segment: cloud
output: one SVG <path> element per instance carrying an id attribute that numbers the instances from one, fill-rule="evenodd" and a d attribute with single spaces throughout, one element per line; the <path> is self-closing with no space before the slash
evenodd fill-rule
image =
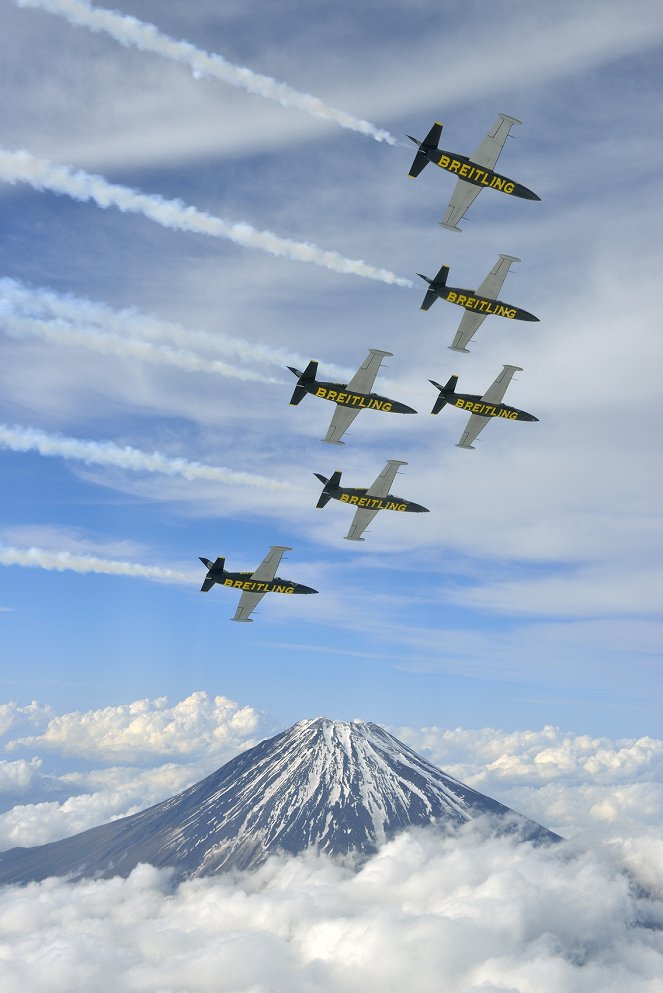
<path id="1" fill-rule="evenodd" d="M 160 32 L 156 26 L 111 10 L 92 6 L 85 0 L 17 0 L 18 6 L 36 8 L 63 16 L 73 24 L 87 27 L 94 31 L 106 33 L 125 46 L 133 46 L 185 65 L 192 71 L 194 78 L 211 77 L 289 107 L 303 111 L 315 117 L 338 124 L 342 127 L 373 137 L 376 141 L 397 144 L 397 140 L 386 131 L 326 104 L 321 100 L 245 67 L 232 64 L 221 55 L 208 53 L 185 41 L 178 41 Z"/>
<path id="2" fill-rule="evenodd" d="M 33 785 L 39 774 L 42 764 L 42 759 L 35 757 L 30 760 L 20 759 L 16 761 L 0 761 L 0 793 L 7 793 L 14 794 L 27 792 Z"/>
<path id="3" fill-rule="evenodd" d="M 0 967 L 5 993 L 55 993 L 69 988 L 104 993 L 109 989 L 192 993 L 287 990 L 293 993 L 363 993 L 367 990 L 417 989 L 417 993 L 530 993 L 564 993 L 571 989 L 592 993 L 651 993 L 663 966 L 660 935 L 638 922 L 660 918 L 660 905 L 637 897 L 625 876 L 589 853 L 577 853 L 563 845 L 544 850 L 488 837 L 475 826 L 449 838 L 430 831 L 407 832 L 388 845 L 358 873 L 322 858 L 271 859 L 258 873 L 195 880 L 173 889 L 168 873 L 140 865 L 129 878 L 69 884 L 59 879 L 0 891 L 3 943 Z"/>
<path id="4" fill-rule="evenodd" d="M 615 740 L 570 732 L 548 725 L 542 729 L 510 732 L 491 728 L 476 730 L 457 728 L 453 730 L 435 727 L 416 729 L 406 727 L 394 729 L 393 733 L 459 778 L 478 789 L 487 782 L 495 785 L 501 782 L 541 785 L 552 780 L 568 783 L 585 783 L 589 781 L 609 785 L 656 778 L 663 782 L 663 740 L 647 736 L 635 739 L 629 738 Z"/>
<path id="5" fill-rule="evenodd" d="M 52 749 L 63 755 L 83 757 L 92 760 L 135 762 L 156 757 L 217 756 L 221 752 L 248 747 L 262 720 L 260 713 L 250 706 L 243 707 L 223 696 L 210 697 L 207 693 L 199 691 L 169 707 L 166 697 L 137 700 L 132 703 L 85 712 L 72 712 L 52 718 L 42 734 L 12 741 L 9 746 Z"/>
<path id="6" fill-rule="evenodd" d="M 360 260 L 346 258 L 337 252 L 323 249 L 312 243 L 284 239 L 268 231 L 260 231 L 245 222 L 229 222 L 188 205 L 179 200 L 167 200 L 156 194 L 146 194 L 128 187 L 110 183 L 102 177 L 36 157 L 25 151 L 11 151 L 0 148 L 0 179 L 9 183 L 23 182 L 40 191 L 46 190 L 67 195 L 80 202 L 92 201 L 104 210 L 113 205 L 124 213 L 139 213 L 163 227 L 200 233 L 264 251 L 276 256 L 318 265 L 336 272 L 351 274 L 393 285 L 412 286 L 411 281 L 398 276 L 387 270 L 377 268 Z"/>
<path id="7" fill-rule="evenodd" d="M 29 705 L 18 705 L 15 701 L 0 705 L 0 737 L 19 732 L 24 729 L 44 726 L 54 713 L 53 708 L 47 705 L 43 705 L 33 700 Z"/>

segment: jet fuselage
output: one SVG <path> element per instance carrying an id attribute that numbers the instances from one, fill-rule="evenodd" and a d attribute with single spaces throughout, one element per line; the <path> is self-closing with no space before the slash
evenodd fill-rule
<path id="1" fill-rule="evenodd" d="M 221 569 L 210 568 L 207 577 L 215 583 L 246 592 L 261 593 L 310 594 L 319 592 L 312 588 L 277 576 L 271 581 L 253 580 L 251 571 L 231 572 Z"/>
<path id="2" fill-rule="evenodd" d="M 474 162 L 466 156 L 436 148 L 432 148 L 420 145 L 420 150 L 429 160 L 443 169 L 452 173 L 467 183 L 483 188 L 493 188 L 512 196 L 525 199 L 539 201 L 541 198 L 523 185 Z"/>
<path id="3" fill-rule="evenodd" d="M 363 393 L 348 389 L 346 384 L 316 381 L 308 382 L 304 381 L 299 384 L 307 393 L 333 402 L 340 406 L 344 406 L 359 409 L 372 409 L 387 412 L 410 414 L 417 413 L 414 409 L 402 403 L 374 393 Z"/>
<path id="4" fill-rule="evenodd" d="M 483 401 L 480 395 L 464 394 L 453 393 L 447 397 L 442 392 L 442 396 L 448 404 L 452 405 L 469 413 L 476 414 L 483 417 L 499 417 L 513 420 L 530 421 L 539 421 L 537 417 L 529 413 L 502 403 L 492 403 Z"/>
<path id="5" fill-rule="evenodd" d="M 485 316 L 492 315 L 523 321 L 538 322 L 538 318 L 529 312 L 502 301 L 477 295 L 473 290 L 439 284 L 425 276 L 419 274 L 430 286 L 434 293 L 442 299 L 462 307 L 466 310 Z"/>
<path id="6" fill-rule="evenodd" d="M 428 512 L 428 509 L 412 501 L 405 500 L 389 493 L 384 497 L 377 497 L 367 496 L 367 488 L 351 488 L 339 487 L 329 491 L 332 498 L 355 507 L 370 510 L 387 510 L 403 512 Z"/>

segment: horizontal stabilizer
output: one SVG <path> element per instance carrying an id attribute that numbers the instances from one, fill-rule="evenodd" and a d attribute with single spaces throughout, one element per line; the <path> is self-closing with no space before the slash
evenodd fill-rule
<path id="1" fill-rule="evenodd" d="M 412 178 L 418 177 L 429 161 L 427 157 L 423 152 L 418 151 L 414 159 L 408 174 Z"/>
<path id="2" fill-rule="evenodd" d="M 305 396 L 307 391 L 301 386 L 297 385 L 294 390 L 290 401 L 290 405 L 298 405 Z"/>
<path id="3" fill-rule="evenodd" d="M 201 587 L 201 592 L 208 592 L 212 588 L 214 584 L 214 580 L 208 577 L 206 577 Z"/>
<path id="4" fill-rule="evenodd" d="M 316 505 L 316 508 L 320 509 L 327 505 L 333 494 L 333 490 L 338 489 L 342 473 L 341 471 L 336 470 L 328 480 L 320 474 L 314 473 L 315 476 L 325 485 Z"/>
<path id="5" fill-rule="evenodd" d="M 438 297 L 435 291 L 429 288 L 426 293 L 421 305 L 421 310 L 425 311 L 429 310 L 432 305 L 438 298 Z"/>

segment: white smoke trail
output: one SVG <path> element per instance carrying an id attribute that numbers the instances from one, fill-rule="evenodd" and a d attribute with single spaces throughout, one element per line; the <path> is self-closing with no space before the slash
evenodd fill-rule
<path id="1" fill-rule="evenodd" d="M 93 31 L 108 34 L 126 47 L 133 46 L 187 66 L 195 77 L 210 76 L 265 98 L 305 112 L 314 117 L 333 122 L 345 128 L 370 136 L 377 141 L 394 145 L 399 143 L 389 132 L 328 105 L 319 99 L 294 89 L 269 77 L 229 62 L 220 55 L 208 53 L 188 42 L 176 40 L 164 34 L 154 25 L 108 9 L 92 7 L 87 0 L 17 0 L 18 6 L 36 8 L 65 17 L 73 25 L 87 27 Z"/>
<path id="2" fill-rule="evenodd" d="M 352 274 L 390 284 L 412 286 L 411 281 L 398 277 L 392 272 L 372 266 L 360 260 L 347 259 L 335 251 L 327 251 L 314 244 L 284 239 L 268 231 L 259 231 L 245 222 L 231 223 L 177 200 L 167 200 L 158 195 L 146 194 L 128 187 L 110 183 L 102 177 L 35 157 L 25 151 L 11 151 L 0 148 L 0 179 L 11 183 L 24 182 L 39 190 L 45 190 L 68 195 L 81 202 L 93 201 L 103 209 L 113 206 L 124 212 L 138 213 L 167 228 L 190 231 L 230 240 L 241 245 L 260 249 L 277 256 L 303 262 L 310 262 L 340 273 Z"/>
<path id="3" fill-rule="evenodd" d="M 79 573 L 94 573 L 137 577 L 177 584 L 188 583 L 196 578 L 195 574 L 162 567 L 105 559 L 95 556 L 64 551 L 51 551 L 35 547 L 24 549 L 0 545 L 0 565 L 14 565 L 32 568 L 39 568 L 52 571 L 73 571 Z"/>
<path id="4" fill-rule="evenodd" d="M 229 378 L 264 383 L 281 383 L 284 381 L 248 370 L 239 369 L 221 361 L 204 357 L 184 349 L 158 345 L 93 328 L 72 326 L 60 319 L 48 321 L 37 318 L 19 317 L 3 313 L 0 308 L 0 328 L 13 338 L 35 337 L 54 343 L 86 348 L 101 354 L 107 354 L 177 367 L 185 371 L 213 373 Z"/>
<path id="5" fill-rule="evenodd" d="M 158 452 L 148 453 L 129 446 L 121 447 L 109 441 L 101 442 L 49 434 L 40 430 L 0 424 L 0 447 L 16 452 L 36 451 L 41 455 L 81 461 L 87 464 L 107 465 L 130 470 L 164 474 L 171 477 L 180 476 L 188 480 L 208 480 L 235 486 L 244 486 L 272 491 L 298 489 L 292 484 L 272 479 L 268 477 L 190 461 L 182 458 L 170 458 Z"/>
<path id="6" fill-rule="evenodd" d="M 289 365 L 303 368 L 310 359 L 284 349 L 229 336 L 223 333 L 189 329 L 173 322 L 165 321 L 131 308 L 115 310 L 105 304 L 68 294 L 61 295 L 47 288 L 32 288 L 8 276 L 0 279 L 0 323 L 3 315 L 14 315 L 16 319 L 25 322 L 32 320 L 46 322 L 41 336 L 56 340 L 59 333 L 70 335 L 80 331 L 81 340 L 71 343 L 86 345 L 85 335 L 99 335 L 103 341 L 109 340 L 108 351 L 112 350 L 116 339 L 125 339 L 129 336 L 156 342 L 168 341 L 189 352 L 195 347 L 194 359 L 198 360 L 200 353 L 222 355 L 247 362 L 275 365 L 281 369 Z M 227 372 L 223 371 L 223 362 L 211 371 L 237 378 L 274 382 L 278 381 L 253 372 L 229 367 Z M 16 333 L 40 335 L 41 327 L 37 322 L 32 333 L 29 324 L 25 323 L 16 327 Z M 325 368 L 333 375 L 352 375 L 353 371 L 327 364 Z M 154 361 L 160 361 L 160 352 L 154 352 Z M 187 356 L 182 367 L 190 363 Z M 95 347 L 94 341 L 89 347 Z"/>

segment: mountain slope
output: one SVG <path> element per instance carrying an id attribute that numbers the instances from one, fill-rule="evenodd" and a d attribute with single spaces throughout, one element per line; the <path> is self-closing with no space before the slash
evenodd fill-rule
<path id="1" fill-rule="evenodd" d="M 254 868 L 276 851 L 296 853 L 312 847 L 331 855 L 370 854 L 401 830 L 414 825 L 456 826 L 481 815 L 491 815 L 497 831 L 511 830 L 536 841 L 557 840 L 551 832 L 450 777 L 374 723 L 346 723 L 320 718 L 304 721 L 246 751 L 197 784 L 178 795 L 141 812 L 51 844 L 29 848 L 16 848 L 0 855 L 0 883 L 21 882 L 65 874 L 73 877 L 127 875 L 140 862 L 173 867 L 181 877 L 191 877 L 234 868 Z"/>

